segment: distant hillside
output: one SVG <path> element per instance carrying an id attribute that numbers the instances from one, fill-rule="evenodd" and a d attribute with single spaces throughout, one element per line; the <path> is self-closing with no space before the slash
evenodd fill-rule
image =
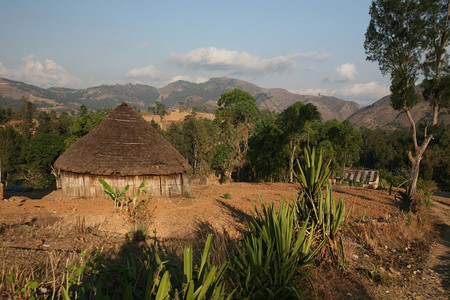
<path id="1" fill-rule="evenodd" d="M 365 127 L 371 129 L 378 129 L 376 128 L 388 129 L 409 128 L 410 125 L 406 115 L 404 112 L 393 110 L 391 103 L 390 96 L 386 96 L 371 105 L 360 109 L 347 118 L 358 128 Z M 432 109 L 428 102 L 422 101 L 415 106 L 411 111 L 413 117 L 417 124 L 426 120 L 431 120 L 432 113 Z M 446 124 L 450 124 L 450 115 L 444 111 L 440 116 L 441 121 Z"/>
<path id="2" fill-rule="evenodd" d="M 112 85 L 104 85 L 83 89 L 52 88 L 46 89 L 11 80 L 0 78 L 0 105 L 5 106 L 13 105 L 20 106 L 22 97 L 25 97 L 35 104 L 40 110 L 51 110 L 64 111 L 77 110 L 82 103 L 91 109 L 97 109 L 113 107 L 125 101 L 129 104 L 139 109 L 146 109 L 157 101 L 161 101 L 168 108 L 173 108 L 182 105 L 186 108 L 196 107 L 200 111 L 213 112 L 217 106 L 216 104 L 222 93 L 237 88 L 249 92 L 257 101 L 260 108 L 272 110 L 280 112 L 297 101 L 315 104 L 321 113 L 324 120 L 336 118 L 342 121 L 359 109 L 359 104 L 334 97 L 320 96 L 307 96 L 294 94 L 280 88 L 268 89 L 259 87 L 251 83 L 233 78 L 222 77 L 210 79 L 206 82 L 198 84 L 185 81 L 177 81 L 159 89 L 150 86 L 138 84 Z"/>

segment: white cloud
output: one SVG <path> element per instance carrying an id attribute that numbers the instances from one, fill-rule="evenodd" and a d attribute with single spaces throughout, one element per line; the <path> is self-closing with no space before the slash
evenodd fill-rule
<path id="1" fill-rule="evenodd" d="M 194 77 L 187 75 L 179 75 L 172 77 L 169 81 L 169 83 L 174 82 L 181 80 L 187 81 L 195 83 L 202 83 L 207 81 L 209 80 L 203 77 L 198 76 Z"/>
<path id="2" fill-rule="evenodd" d="M 328 54 L 323 54 L 312 52 L 278 56 L 271 58 L 264 58 L 253 55 L 247 52 L 241 52 L 223 49 L 218 49 L 213 47 L 195 49 L 186 54 L 181 54 L 173 53 L 167 58 L 169 62 L 172 62 L 184 67 L 195 69 L 220 70 L 227 70 L 236 73 L 259 73 L 282 72 L 288 71 L 296 68 L 296 60 L 300 58 L 306 58 L 314 60 L 322 60 L 328 57 Z"/>
<path id="3" fill-rule="evenodd" d="M 151 78 L 155 78 L 160 77 L 161 73 L 157 68 L 152 65 L 151 65 L 141 68 L 136 68 L 129 71 L 125 74 L 125 77 L 130 78 L 144 78 L 142 77 Z"/>
<path id="4" fill-rule="evenodd" d="M 0 75 L 9 79 L 23 81 L 29 84 L 31 84 L 46 88 L 49 87 L 79 87 L 81 82 L 78 78 L 68 73 L 62 66 L 57 64 L 55 61 L 48 59 L 41 61 L 37 56 L 31 55 L 22 59 L 25 63 L 14 69 L 9 69 L 0 62 Z"/>
<path id="5" fill-rule="evenodd" d="M 385 96 L 390 94 L 389 86 L 383 86 L 378 82 L 372 81 L 367 83 L 354 84 L 348 87 L 341 89 L 339 93 L 346 97 L 356 98 L 361 99 L 375 99 L 377 100 Z M 363 100 L 360 101 L 363 102 Z"/>
<path id="6" fill-rule="evenodd" d="M 340 81 L 353 81 L 358 73 L 354 64 L 352 63 L 346 63 L 334 69 L 337 76 L 337 80 Z"/>
<path id="7" fill-rule="evenodd" d="M 144 42 L 141 47 L 143 49 L 148 49 L 149 45 L 149 43 L 148 42 Z"/>

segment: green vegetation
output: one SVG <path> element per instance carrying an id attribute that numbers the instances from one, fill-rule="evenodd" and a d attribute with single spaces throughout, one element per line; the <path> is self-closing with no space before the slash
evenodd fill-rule
<path id="1" fill-rule="evenodd" d="M 305 159 L 304 148 L 322 148 L 324 160 L 330 161 L 330 170 L 340 177 L 345 166 L 375 169 L 381 171 L 383 181 L 387 181 L 387 187 L 407 187 L 409 182 L 408 177 L 409 159 L 406 151 L 411 150 L 412 139 L 408 130 L 391 131 L 362 129 L 358 131 L 347 121 L 340 122 L 335 119 L 321 122 L 315 107 L 309 104 L 295 103 L 280 113 L 257 109 L 249 96 L 236 91 L 231 94 L 225 94 L 215 120 L 197 117 L 190 115 L 180 122 L 173 122 L 166 132 L 157 128 L 191 164 L 195 175 L 208 175 L 215 171 L 222 183 L 230 180 L 239 181 L 290 181 L 292 172 L 299 172 L 299 165 L 291 165 L 293 159 Z M 3 122 L 19 121 L 11 125 L 0 128 L 0 153 L 2 168 L 2 182 L 9 185 L 18 184 L 32 188 L 41 188 L 55 184 L 51 166 L 55 160 L 68 146 L 91 130 L 110 110 L 89 111 L 86 106 L 81 106 L 78 116 L 62 113 L 58 115 L 54 112 L 36 112 L 25 98 L 20 109 L 10 108 L 0 110 Z M 450 151 L 450 132 L 447 125 L 433 125 L 433 138 L 430 142 L 421 162 L 420 179 L 433 180 L 441 189 L 448 190 L 450 186 L 450 163 L 446 158 L 446 153 Z M 33 130 L 16 125 L 29 122 L 29 114 L 34 111 Z M 425 126 L 419 126 L 417 131 L 419 135 L 430 129 Z M 231 105 L 232 101 L 242 102 L 239 107 Z M 297 117 L 290 121 L 291 112 Z M 33 133 L 30 139 L 26 139 L 29 132 Z"/>
<path id="2" fill-rule="evenodd" d="M 332 196 L 332 191 L 331 184 L 328 180 L 331 174 L 329 167 L 330 162 L 323 162 L 322 149 L 319 156 L 316 161 L 315 148 L 311 151 L 305 150 L 305 160 L 303 164 L 298 163 L 299 167 L 299 174 L 294 174 L 300 184 L 299 195 L 297 201 L 297 208 L 299 216 L 299 220 L 304 223 L 310 223 L 318 225 L 312 231 L 323 241 L 324 246 L 318 257 L 321 262 L 332 261 L 340 268 L 345 268 L 345 259 L 340 232 L 341 227 L 345 222 L 348 215 L 346 208 L 344 199 L 340 199 L 337 203 Z M 326 192 L 324 196 L 323 190 L 326 185 Z"/>
<path id="3" fill-rule="evenodd" d="M 237 299 L 300 299 L 300 293 L 297 285 L 304 280 L 308 273 L 306 267 L 313 263 L 317 252 L 322 248 L 323 242 L 313 249 L 312 245 L 316 238 L 313 231 L 314 225 L 306 221 L 299 227 L 295 208 L 286 203 L 282 203 L 278 210 L 272 205 L 266 206 L 261 202 L 261 211 L 255 206 L 254 218 L 248 225 L 248 233 L 236 246 L 235 253 L 231 256 L 230 279 L 231 283 L 236 291 Z"/>
<path id="4" fill-rule="evenodd" d="M 90 131 L 110 110 L 94 111 L 88 111 L 87 106 L 81 106 L 79 116 L 62 113 L 58 116 L 54 111 L 49 113 L 42 111 L 37 113 L 34 104 L 23 98 L 22 105 L 19 109 L 11 107 L 5 109 L 0 107 L 0 125 L 9 124 L 0 128 L 0 150 L 2 183 L 9 185 L 20 184 L 27 188 L 45 188 L 54 184 L 55 178 L 52 174 L 52 166 L 54 162 L 65 149 L 78 139 Z"/>
<path id="5" fill-rule="evenodd" d="M 430 1 L 408 0 L 397 0 L 387 1 L 377 0 L 372 2 L 369 12 L 371 19 L 365 35 L 365 41 L 364 46 L 368 60 L 378 62 L 380 70 L 384 76 L 389 74 L 391 78 L 391 103 L 394 109 L 405 112 L 411 127 L 412 148 L 408 149 L 407 153 L 411 168 L 409 179 L 408 196 L 412 200 L 413 210 L 420 207 L 417 186 L 420 173 L 420 164 L 426 150 L 434 137 L 434 129 L 439 123 L 439 115 L 441 110 L 447 108 L 450 102 L 448 54 L 447 50 L 449 42 L 449 24 L 450 4 L 447 0 Z M 432 107 L 432 113 L 431 120 L 425 122 L 423 131 L 419 134 L 418 129 L 420 125 L 413 118 L 411 110 L 422 99 L 429 102 Z M 419 93 L 416 89 L 416 83 L 421 75 L 425 76 L 422 85 L 423 92 Z"/>
<path id="6" fill-rule="evenodd" d="M 118 254 L 110 257 L 98 250 L 93 252 L 85 251 L 77 258 L 67 259 L 63 270 L 56 272 L 59 263 L 50 260 L 51 270 L 43 270 L 39 274 L 32 271 L 30 277 L 24 277 L 22 272 L 3 272 L 1 276 L 5 283 L 0 286 L 5 291 L 9 291 L 16 296 L 32 298 L 39 295 L 37 288 L 45 289 L 55 297 L 62 299 L 255 299 L 298 299 L 302 297 L 301 285 L 306 279 L 316 260 L 317 255 L 323 252 L 335 242 L 339 229 L 344 219 L 345 205 L 342 200 L 336 207 L 331 198 L 331 192 L 327 190 L 326 200 L 321 205 L 322 194 L 316 196 L 319 200 L 315 214 L 300 207 L 309 203 L 305 192 L 300 193 L 299 199 L 291 204 L 283 202 L 276 208 L 274 203 L 267 205 L 260 199 L 260 209 L 255 205 L 252 219 L 248 222 L 247 231 L 241 239 L 228 242 L 233 243 L 229 255 L 212 257 L 212 235 L 207 235 L 201 257 L 195 256 L 193 245 L 186 246 L 181 257 L 175 254 L 167 255 L 167 249 L 156 250 L 157 238 L 151 248 L 147 242 L 149 236 L 147 226 L 140 224 L 127 234 L 129 241 Z M 100 180 L 105 188 L 105 193 L 117 202 L 122 203 L 126 189 L 121 191 Z M 328 165 L 320 159 L 315 165 L 321 174 L 326 174 Z M 311 186 L 320 186 L 321 177 L 306 175 Z M 51 273 L 54 279 L 41 282 L 39 276 L 47 277 Z M 327 260 L 321 254 L 320 259 L 324 264 Z M 134 202 L 128 198 L 127 205 Z M 165 255 L 162 260 L 160 253 Z"/>

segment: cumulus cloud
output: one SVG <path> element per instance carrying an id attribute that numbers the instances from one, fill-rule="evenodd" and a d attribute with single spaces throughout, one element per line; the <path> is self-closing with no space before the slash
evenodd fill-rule
<path id="1" fill-rule="evenodd" d="M 345 88 L 341 89 L 339 93 L 345 97 L 361 99 L 378 99 L 390 94 L 389 86 L 383 86 L 378 82 L 373 81 L 366 83 L 354 84 Z M 361 100 L 362 103 L 365 100 Z"/>
<path id="2" fill-rule="evenodd" d="M 172 77 L 169 81 L 169 83 L 174 82 L 181 80 L 187 81 L 195 83 L 202 83 L 207 81 L 208 79 L 205 78 L 200 76 L 193 77 L 188 75 L 179 75 Z"/>
<path id="3" fill-rule="evenodd" d="M 282 72 L 292 70 L 296 68 L 296 60 L 300 58 L 306 58 L 316 60 L 321 60 L 326 58 L 328 54 L 322 54 L 313 52 L 307 53 L 301 53 L 279 56 L 271 58 L 263 58 L 246 52 L 242 52 L 223 49 L 218 49 L 213 47 L 195 49 L 186 54 L 181 54 L 173 53 L 166 59 L 170 62 L 176 63 L 180 66 L 195 69 L 220 70 L 223 71 L 225 70 L 236 73 L 259 73 Z"/>
<path id="4" fill-rule="evenodd" d="M 136 68 L 129 71 L 124 75 L 128 78 L 155 78 L 160 77 L 161 73 L 157 68 L 152 65 L 151 65 L 141 68 Z"/>
<path id="5" fill-rule="evenodd" d="M 337 80 L 340 81 L 353 81 L 358 73 L 354 64 L 352 63 L 346 63 L 334 69 L 337 76 Z"/>
<path id="6" fill-rule="evenodd" d="M 9 79 L 22 81 L 45 88 L 54 86 L 67 87 L 76 87 L 80 86 L 80 79 L 68 73 L 62 66 L 57 64 L 55 61 L 48 59 L 41 61 L 37 56 L 31 55 L 22 59 L 24 64 L 14 68 L 8 68 L 0 62 L 0 76 L 5 77 Z"/>

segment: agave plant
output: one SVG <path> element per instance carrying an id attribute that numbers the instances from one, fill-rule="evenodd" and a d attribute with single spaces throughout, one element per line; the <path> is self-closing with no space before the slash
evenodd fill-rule
<path id="1" fill-rule="evenodd" d="M 297 286 L 307 275 L 305 267 L 313 262 L 316 255 L 323 244 L 322 242 L 314 251 L 312 247 L 314 239 L 313 224 L 309 224 L 307 220 L 297 232 L 295 209 L 284 202 L 277 211 L 273 204 L 267 207 L 261 202 L 261 211 L 255 206 L 254 218 L 248 225 L 249 232 L 236 247 L 236 251 L 231 260 L 231 279 L 239 298 L 289 299 L 300 297 Z"/>
<path id="2" fill-rule="evenodd" d="M 225 299 L 225 287 L 222 278 L 224 273 L 228 266 L 228 262 L 224 262 L 220 268 L 210 264 L 210 251 L 212 239 L 212 235 L 208 235 L 202 256 L 200 266 L 197 272 L 194 272 L 193 263 L 193 257 L 192 246 L 185 247 L 184 252 L 184 277 L 185 281 L 182 285 L 182 298 L 187 300 L 202 299 Z M 231 298 L 232 294 L 227 297 Z"/>
<path id="3" fill-rule="evenodd" d="M 294 175 L 300 185 L 300 193 L 303 192 L 308 198 L 313 200 L 318 199 L 318 197 L 322 192 L 323 188 L 327 182 L 331 174 L 330 168 L 329 168 L 331 161 L 327 163 L 323 162 L 323 151 L 321 148 L 317 164 L 316 163 L 316 153 L 314 147 L 310 152 L 306 147 L 304 150 L 305 162 L 303 167 L 297 159 L 297 162 L 299 173 L 294 173 Z"/>
<path id="4" fill-rule="evenodd" d="M 345 267 L 345 258 L 341 239 L 338 233 L 343 224 L 344 224 L 349 212 L 346 212 L 345 199 L 343 198 L 336 202 L 332 195 L 332 188 L 331 184 L 328 180 L 330 176 L 329 164 L 322 161 L 322 151 L 321 151 L 316 165 L 315 150 L 310 153 L 305 149 L 305 153 L 306 161 L 303 168 L 298 162 L 299 170 L 299 174 L 294 174 L 300 185 L 300 190 L 297 203 L 297 209 L 300 222 L 313 222 L 317 225 L 315 229 L 318 238 L 325 242 L 325 245 L 321 251 L 319 257 L 321 261 L 326 261 L 330 258 L 340 267 Z M 322 190 L 326 185 L 326 192 L 324 196 Z"/>

